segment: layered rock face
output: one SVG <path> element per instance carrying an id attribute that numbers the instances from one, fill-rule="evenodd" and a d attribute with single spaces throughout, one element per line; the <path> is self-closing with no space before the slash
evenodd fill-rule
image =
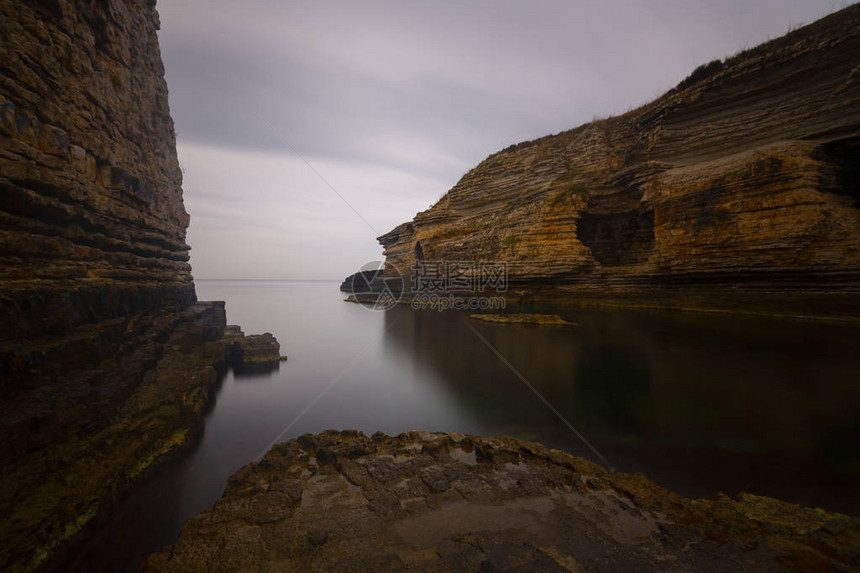
<path id="1" fill-rule="evenodd" d="M 417 261 L 506 261 L 512 295 L 527 299 L 616 301 L 626 304 L 860 316 L 860 96 L 860 6 L 854 6 L 735 57 L 700 67 L 686 80 L 654 102 L 617 117 L 596 121 L 557 135 L 516 145 L 490 156 L 469 172 L 434 206 L 379 238 L 384 248 L 389 276 L 395 266 L 405 277 Z"/>
<path id="2" fill-rule="evenodd" d="M 159 22 L 154 2 L 103 0 L 41 0 L 37 2 L 0 1 L 0 34 L 3 38 L 0 71 L 0 239 L 0 341 L 35 336 L 144 310 L 186 308 L 195 298 L 184 234 L 190 218 L 183 207 L 180 172 L 157 37 Z"/>
<path id="3" fill-rule="evenodd" d="M 186 522 L 177 544 L 154 555 L 144 564 L 143 571 L 511 571 L 831 571 L 856 569 L 860 564 L 860 520 L 755 495 L 720 496 L 713 500 L 689 500 L 670 493 L 640 475 L 612 474 L 591 462 L 513 438 L 495 439 L 461 435 L 412 432 L 393 437 L 378 433 L 369 438 L 359 433 L 329 431 L 276 445 L 260 463 L 246 466 L 231 477 L 223 496 L 213 508 Z"/>
<path id="4" fill-rule="evenodd" d="M 279 346 L 271 335 L 246 339 L 240 331 L 225 339 L 225 303 L 196 303 L 184 234 L 190 220 L 182 202 L 181 177 L 157 38 L 158 16 L 152 0 L 43 0 L 28 2 L 0 0 L 0 339 L 0 571 L 30 571 L 63 566 L 63 554 L 109 510 L 113 499 L 168 455 L 190 443 L 229 360 L 278 367 Z M 252 349 L 237 357 L 233 347 Z"/>

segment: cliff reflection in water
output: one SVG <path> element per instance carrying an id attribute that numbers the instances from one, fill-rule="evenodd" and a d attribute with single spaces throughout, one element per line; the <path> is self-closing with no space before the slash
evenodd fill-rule
<path id="1" fill-rule="evenodd" d="M 860 388 L 854 383 L 860 373 L 855 355 L 859 329 L 851 324 L 799 321 L 754 317 L 603 309 L 560 312 L 576 327 L 556 328 L 477 322 L 471 324 L 621 471 L 642 471 L 665 486 L 691 496 L 746 491 L 817 504 L 857 515 L 860 505 L 853 493 L 860 485 Z M 595 457 L 467 327 L 467 314 L 397 308 L 386 313 L 386 345 L 434 374 L 447 392 L 489 432 L 540 441 L 588 457 Z"/>

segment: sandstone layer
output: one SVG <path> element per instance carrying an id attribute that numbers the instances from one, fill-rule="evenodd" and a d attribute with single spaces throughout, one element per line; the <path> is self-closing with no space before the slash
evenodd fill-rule
<path id="1" fill-rule="evenodd" d="M 860 5 L 855 5 L 758 47 L 702 67 L 658 100 L 623 115 L 596 121 L 560 134 L 518 144 L 492 155 L 470 171 L 432 207 L 379 238 L 386 257 L 386 276 L 394 276 L 396 267 L 406 280 L 417 261 L 507 262 L 509 290 L 504 295 L 524 300 L 595 301 L 677 307 L 860 316 L 860 27 Z"/>
<path id="2" fill-rule="evenodd" d="M 149 557 L 143 571 L 642 571 L 798 571 L 851 570 L 860 566 L 860 523 L 858 519 L 744 493 L 733 499 L 687 500 L 662 489 L 640 475 L 613 474 L 586 460 L 514 438 L 495 439 L 461 435 L 412 432 L 395 437 L 331 431 L 276 445 L 260 463 L 247 465 L 231 477 L 223 497 L 212 508 L 187 522 L 176 545 Z"/>
<path id="3" fill-rule="evenodd" d="M 76 326 L 147 310 L 182 309 L 195 300 L 185 233 L 189 220 L 182 201 L 182 177 L 175 150 L 175 139 L 157 37 L 159 22 L 153 2 L 58 0 L 27 2 L 1 0 L 0 13 L 0 194 L 0 341 L 65 331 Z"/>

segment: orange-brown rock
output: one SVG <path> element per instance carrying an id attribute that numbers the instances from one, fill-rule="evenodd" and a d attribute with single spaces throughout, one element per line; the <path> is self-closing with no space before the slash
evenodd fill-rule
<path id="1" fill-rule="evenodd" d="M 84 324 L 146 310 L 186 308 L 195 298 L 185 234 L 189 219 L 182 202 L 181 174 L 175 150 L 174 126 L 169 114 L 167 92 L 157 38 L 159 22 L 153 2 L 50 0 L 31 2 L 1 0 L 0 13 L 0 194 L 0 340 L 63 331 Z"/>
<path id="2" fill-rule="evenodd" d="M 487 158 L 468 173 L 435 205 L 380 238 L 389 268 L 394 264 L 406 277 L 416 261 L 506 261 L 511 296 L 562 301 L 593 301 L 680 307 L 860 316 L 860 9 L 856 5 L 758 47 L 702 67 L 658 100 L 620 116 L 596 121 L 573 130 L 512 146 Z"/>

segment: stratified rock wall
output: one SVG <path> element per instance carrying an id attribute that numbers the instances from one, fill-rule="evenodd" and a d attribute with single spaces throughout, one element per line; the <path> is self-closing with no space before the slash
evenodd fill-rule
<path id="1" fill-rule="evenodd" d="M 567 132 L 514 146 L 491 156 L 465 175 L 437 204 L 379 238 L 388 261 L 406 275 L 417 259 L 507 261 L 513 295 L 556 300 L 609 299 L 637 303 L 700 308 L 771 310 L 793 313 L 860 315 L 860 104 L 860 6 L 853 6 L 759 47 L 703 67 L 657 101 L 617 117 L 596 121 Z"/>
<path id="2" fill-rule="evenodd" d="M 0 0 L 0 259 L 0 341 L 63 331 L 79 325 L 161 308 L 182 309 L 195 300 L 185 233 L 190 219 L 182 203 L 181 177 L 157 36 L 159 21 L 152 0 L 42 0 L 29 2 Z"/>
<path id="3" fill-rule="evenodd" d="M 191 443 L 230 357 L 229 347 L 244 340 L 224 340 L 225 303 L 195 303 L 185 232 L 190 219 L 183 206 L 180 171 L 157 37 L 159 23 L 154 0 L 0 0 L 0 444 L 0 571 L 64 570 L 64 558 L 80 539 L 95 530 L 116 496 L 170 455 Z M 261 351 L 279 357 L 276 341 L 269 334 Z"/>

